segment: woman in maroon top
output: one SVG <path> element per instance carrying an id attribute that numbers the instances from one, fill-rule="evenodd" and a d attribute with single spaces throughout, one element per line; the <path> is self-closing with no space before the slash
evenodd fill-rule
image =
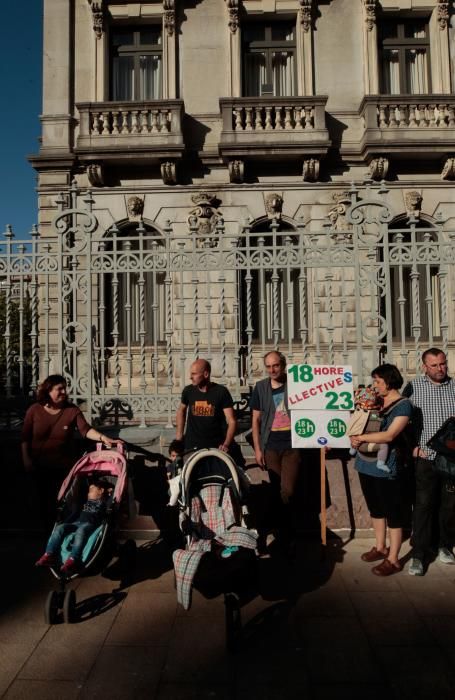
<path id="1" fill-rule="evenodd" d="M 101 442 L 110 448 L 114 441 L 90 426 L 85 419 L 79 408 L 68 401 L 66 381 L 63 376 L 55 374 L 46 378 L 38 389 L 37 400 L 28 410 L 25 416 L 22 433 L 22 457 L 25 470 L 36 474 L 41 507 L 46 525 L 51 526 L 54 521 L 56 499 L 60 485 L 75 461 L 74 433 L 76 428 L 82 437 Z"/>

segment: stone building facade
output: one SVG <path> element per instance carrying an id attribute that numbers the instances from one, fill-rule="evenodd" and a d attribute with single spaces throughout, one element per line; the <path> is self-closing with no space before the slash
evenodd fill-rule
<path id="1" fill-rule="evenodd" d="M 47 321 L 37 312 L 36 377 L 54 369 L 67 373 L 74 396 L 86 401 L 90 414 L 97 416 L 116 400 L 130 407 L 133 421 L 170 420 L 193 357 L 210 357 L 215 378 L 227 384 L 238 399 L 261 375 L 263 352 L 277 346 L 294 361 L 352 364 L 357 381 L 364 380 L 372 366 L 385 359 L 398 363 L 407 377 L 416 374 L 420 352 L 431 344 L 444 347 L 454 364 L 455 333 L 453 259 L 455 228 L 455 118 L 452 2 L 437 0 L 181 0 L 44 0 L 44 85 L 41 147 L 31 161 L 38 172 L 39 222 L 38 257 L 59 259 L 57 274 L 44 264 L 36 274 L 37 304 L 47 308 Z"/>

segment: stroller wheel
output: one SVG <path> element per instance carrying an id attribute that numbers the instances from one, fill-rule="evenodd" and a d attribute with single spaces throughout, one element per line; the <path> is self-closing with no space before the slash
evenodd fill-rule
<path id="1" fill-rule="evenodd" d="M 75 591 L 71 589 L 71 590 L 66 591 L 64 598 L 63 605 L 63 618 L 65 623 L 70 623 L 74 622 L 75 617 L 76 595 Z"/>
<path id="2" fill-rule="evenodd" d="M 228 652 L 235 652 L 240 636 L 242 627 L 241 619 L 240 604 L 238 596 L 234 593 L 230 592 L 225 594 L 225 613 L 226 635 L 226 647 Z"/>
<path id="3" fill-rule="evenodd" d="M 56 623 L 58 619 L 60 597 L 58 591 L 51 591 L 48 595 L 45 603 L 44 612 L 45 623 L 49 625 L 57 624 Z"/>

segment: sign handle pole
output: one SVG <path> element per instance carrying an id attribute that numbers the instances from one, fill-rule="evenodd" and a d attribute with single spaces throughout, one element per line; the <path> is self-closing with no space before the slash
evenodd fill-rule
<path id="1" fill-rule="evenodd" d="M 320 485 L 321 497 L 320 512 L 321 534 L 321 542 L 325 547 L 327 543 L 327 537 L 326 528 L 327 522 L 326 499 L 326 453 L 324 448 L 320 448 Z"/>

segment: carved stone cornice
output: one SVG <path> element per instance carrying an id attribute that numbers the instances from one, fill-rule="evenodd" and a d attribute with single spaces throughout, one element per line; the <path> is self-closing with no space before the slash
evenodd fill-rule
<path id="1" fill-rule="evenodd" d="M 92 186 L 96 187 L 100 187 L 104 186 L 104 169 L 102 164 L 96 163 L 91 163 L 86 166 L 86 171 L 89 182 Z"/>
<path id="2" fill-rule="evenodd" d="M 239 8 L 240 0 L 226 0 L 226 3 L 228 11 L 228 25 L 231 33 L 235 34 L 238 28 L 239 22 Z"/>
<path id="3" fill-rule="evenodd" d="M 389 166 L 389 161 L 386 157 L 380 156 L 375 158 L 370 162 L 369 167 L 370 175 L 373 180 L 382 180 L 386 178 Z"/>
<path id="4" fill-rule="evenodd" d="M 449 0 L 438 0 L 437 9 L 437 20 L 440 30 L 443 30 L 447 28 L 449 19 Z"/>
<path id="5" fill-rule="evenodd" d="M 173 36 L 175 29 L 175 0 L 163 0 L 163 12 L 164 10 L 163 19 L 163 24 L 168 36 Z"/>
<path id="6" fill-rule="evenodd" d="M 299 0 L 300 7 L 299 10 L 299 18 L 303 28 L 304 32 L 309 32 L 311 28 L 312 22 L 313 0 Z"/>
<path id="7" fill-rule="evenodd" d="M 128 217 L 129 221 L 133 222 L 136 221 L 141 221 L 144 209 L 144 199 L 136 195 L 131 195 L 127 200 L 126 205 Z"/>
<path id="8" fill-rule="evenodd" d="M 98 40 L 101 37 L 104 31 L 105 4 L 104 0 L 88 0 L 91 7 L 92 15 L 93 29 Z"/>
<path id="9" fill-rule="evenodd" d="M 319 179 L 320 164 L 319 159 L 315 158 L 312 158 L 304 160 L 303 165 L 303 180 L 310 182 L 315 182 Z"/>
<path id="10" fill-rule="evenodd" d="M 244 165 L 244 161 L 240 159 L 236 159 L 228 162 L 228 167 L 230 182 L 235 183 L 243 183 L 244 179 L 244 171 L 245 167 Z"/>
<path id="11" fill-rule="evenodd" d="M 421 210 L 423 198 L 420 192 L 416 190 L 405 192 L 404 197 L 407 215 L 410 217 L 419 218 Z"/>
<path id="12" fill-rule="evenodd" d="M 177 183 L 176 163 L 173 161 L 165 161 L 161 163 L 160 167 L 162 179 L 164 184 L 169 185 L 173 185 Z"/>
<path id="13" fill-rule="evenodd" d="M 367 30 L 370 31 L 374 28 L 376 21 L 377 0 L 362 0 L 365 8 L 366 15 L 365 19 Z"/>
<path id="14" fill-rule="evenodd" d="M 455 180 L 455 157 L 449 157 L 446 161 L 443 168 L 441 175 L 442 180 Z"/>
<path id="15" fill-rule="evenodd" d="M 214 232 L 219 216 L 216 210 L 221 202 L 217 197 L 215 193 L 206 191 L 202 191 L 191 196 L 192 202 L 196 205 L 189 213 L 188 221 L 190 228 L 194 227 L 197 228 L 198 235 L 203 236 L 208 236 Z M 209 240 L 205 242 L 211 247 L 217 244 L 213 241 Z"/>
<path id="16" fill-rule="evenodd" d="M 266 213 L 269 219 L 281 219 L 283 204 L 283 198 L 280 194 L 274 193 L 268 193 L 264 198 L 265 207 Z"/>

